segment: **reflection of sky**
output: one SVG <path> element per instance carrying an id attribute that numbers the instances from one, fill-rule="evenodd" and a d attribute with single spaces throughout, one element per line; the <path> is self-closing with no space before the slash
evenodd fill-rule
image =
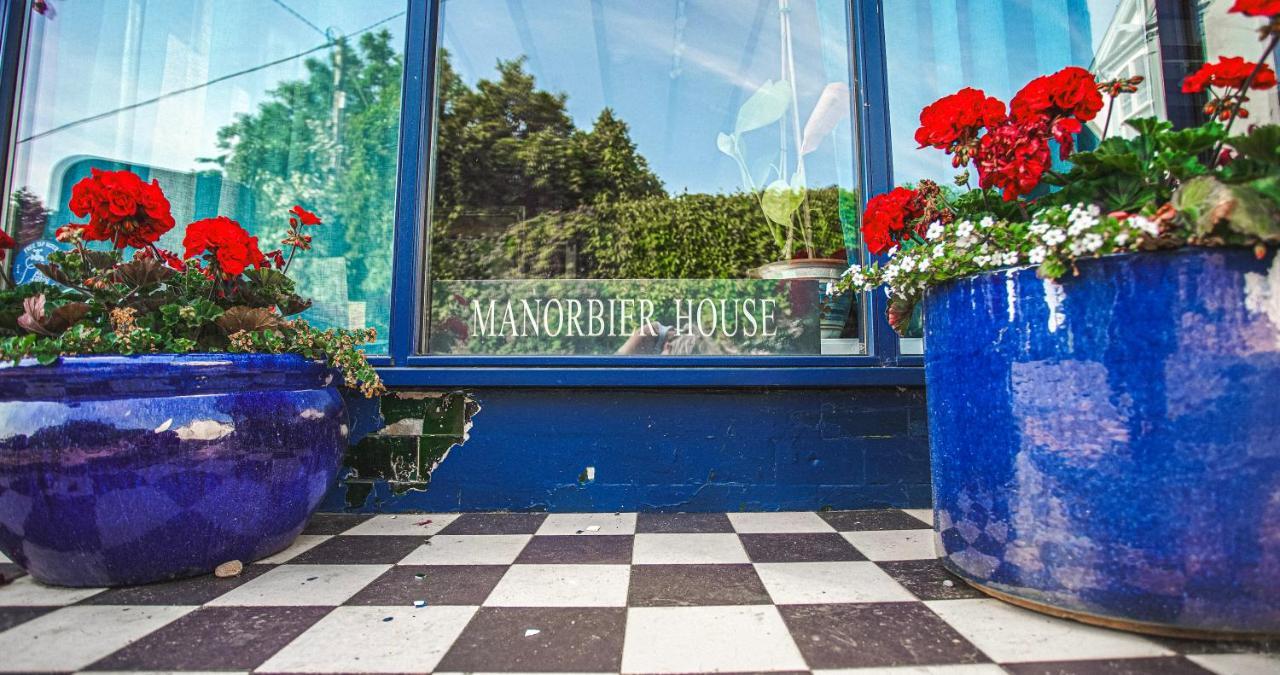
<path id="1" fill-rule="evenodd" d="M 936 99 L 970 85 L 1007 101 L 1030 79 L 1073 64 L 1088 68 L 1094 53 L 1120 3 L 1128 0 L 891 0 L 884 3 L 895 180 L 908 183 L 925 177 L 949 184 L 956 171 L 941 151 L 918 148 L 913 139 L 921 109 Z"/>
<path id="2" fill-rule="evenodd" d="M 567 94 L 567 107 L 578 128 L 589 128 L 603 107 L 611 107 L 631 128 L 632 138 L 670 192 L 731 192 L 742 187 L 736 163 L 716 150 L 716 134 L 731 131 L 740 104 L 765 81 L 780 78 L 780 29 L 778 0 L 560 0 L 551 3 L 526 0 L 445 0 L 442 45 L 452 54 L 454 66 L 468 84 L 494 76 L 496 61 L 524 56 L 540 87 Z M 796 65 L 801 128 L 828 82 L 851 83 L 846 0 L 791 0 L 792 46 Z M 847 121 L 806 161 L 809 185 L 854 185 L 851 130 Z M 752 161 L 766 166 L 781 148 L 777 123 L 746 136 Z"/>
<path id="3" fill-rule="evenodd" d="M 275 3 L 262 0 L 116 0 L 104 3 L 58 3 L 55 18 L 34 16 L 18 136 L 21 140 L 67 123 L 297 54 L 327 42 L 322 34 Z M 197 160 L 216 155 L 216 132 L 240 114 L 252 112 L 280 82 L 305 77 L 304 59 L 295 59 L 128 111 L 119 112 L 20 145 L 15 160 L 15 185 L 28 185 L 47 195 L 56 165 L 72 156 L 89 155 L 181 171 L 210 168 Z M 287 2 L 319 29 L 345 35 L 404 10 L 404 0 L 362 0 L 358 2 Z M 398 18 L 381 25 L 403 42 L 404 19 Z"/>

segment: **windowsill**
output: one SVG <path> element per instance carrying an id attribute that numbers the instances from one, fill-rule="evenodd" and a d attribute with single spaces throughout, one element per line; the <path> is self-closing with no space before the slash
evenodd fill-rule
<path id="1" fill-rule="evenodd" d="M 896 386 L 919 387 L 924 386 L 924 371 L 918 367 L 885 367 L 866 357 L 802 357 L 762 359 L 682 359 L 660 358 L 660 363 L 634 358 L 619 360 L 581 359 L 568 364 L 564 358 L 553 359 L 530 357 L 500 359 L 423 357 L 406 366 L 382 366 L 377 369 L 389 387 L 435 387 L 621 388 L 828 388 Z"/>

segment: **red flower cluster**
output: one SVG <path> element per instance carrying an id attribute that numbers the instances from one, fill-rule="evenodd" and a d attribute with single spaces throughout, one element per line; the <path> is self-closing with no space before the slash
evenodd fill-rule
<path id="1" fill-rule="evenodd" d="M 981 89 L 965 88 L 954 94 L 942 98 L 922 110 L 920 117 L 920 127 L 914 135 L 921 148 L 932 147 L 954 154 L 953 165 L 958 167 L 968 162 L 975 148 L 981 129 L 1002 124 L 1006 119 L 1005 104 L 997 98 L 987 96 Z"/>
<path id="2" fill-rule="evenodd" d="M 89 217 L 90 221 L 82 233 L 83 239 L 91 241 L 111 241 L 116 248 L 143 248 L 155 242 L 175 225 L 170 206 L 157 181 L 146 183 L 129 171 L 102 171 L 95 168 L 90 176 L 78 182 L 73 188 L 69 208 L 78 217 Z"/>
<path id="3" fill-rule="evenodd" d="M 1244 14 L 1249 16 L 1266 17 L 1275 17 L 1280 16 L 1280 0 L 1237 0 L 1230 11 L 1236 13 Z"/>
<path id="4" fill-rule="evenodd" d="M 322 224 L 322 220 L 318 216 L 299 205 L 295 205 L 290 211 L 290 224 L 296 227 L 298 223 L 308 226 Z"/>
<path id="5" fill-rule="evenodd" d="M 1074 148 L 1074 136 L 1083 130 L 1083 123 L 1093 120 L 1103 107 L 1103 100 L 1095 77 L 1087 70 L 1077 67 L 1068 67 L 1052 75 L 1038 77 L 1026 85 L 1012 100 L 1010 105 L 1012 117 L 1021 125 L 1034 125 L 1045 122 L 1060 147 L 1060 157 L 1065 160 Z"/>
<path id="6" fill-rule="evenodd" d="M 1228 90 L 1241 88 L 1256 68 L 1257 74 L 1250 84 L 1250 88 L 1257 90 L 1265 90 L 1277 86 L 1276 72 L 1268 65 L 1247 61 L 1242 57 L 1221 57 L 1216 64 L 1205 63 L 1199 70 L 1185 78 L 1182 87 L 1182 93 L 1202 93 L 1210 86 Z"/>
<path id="7" fill-rule="evenodd" d="M 1050 139 L 1058 141 L 1061 158 L 1066 159 L 1074 149 L 1075 135 L 1083 131 L 1084 123 L 1095 119 L 1104 105 L 1096 77 L 1083 68 L 1068 67 L 1056 73 L 1031 80 L 1013 99 L 1006 116 L 1004 103 L 979 90 L 968 88 L 939 100 L 924 109 L 915 138 L 922 147 L 935 147 L 953 155 L 953 165 L 959 167 L 974 160 L 982 188 L 1001 188 L 1005 200 L 1013 200 L 1034 190 L 1043 176 L 1052 166 Z"/>
<path id="8" fill-rule="evenodd" d="M 1012 201 L 1022 195 L 1030 193 L 1039 185 L 1044 173 L 1052 167 L 1052 155 L 1048 140 L 1050 134 L 1047 121 L 1029 126 L 1020 126 L 1016 124 L 1006 124 L 991 130 L 982 139 L 976 161 L 980 187 L 985 189 L 994 187 L 1002 190 L 1004 201 Z"/>
<path id="9" fill-rule="evenodd" d="M 925 206 L 917 191 L 902 187 L 898 187 L 888 193 L 878 195 L 869 200 L 865 212 L 861 230 L 864 242 L 872 254 L 879 255 L 886 253 L 895 243 L 910 235 L 911 223 L 923 214 Z"/>
<path id="10" fill-rule="evenodd" d="M 257 237 L 252 237 L 237 222 L 223 216 L 193 222 L 187 227 L 183 243 L 184 247 L 184 258 L 189 259 L 208 253 L 211 263 L 215 263 L 220 271 L 229 277 L 237 276 L 250 266 L 261 268 L 267 264 L 266 256 L 259 250 Z"/>

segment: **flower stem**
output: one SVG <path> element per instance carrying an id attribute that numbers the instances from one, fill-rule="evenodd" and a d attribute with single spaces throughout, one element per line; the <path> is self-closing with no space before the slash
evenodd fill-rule
<path id="1" fill-rule="evenodd" d="M 1101 138 L 1100 138 L 1099 143 L 1106 140 L 1108 136 L 1110 126 L 1112 119 L 1114 109 L 1117 99 L 1117 95 L 1111 95 L 1110 98 L 1107 109 L 1107 113 Z"/>
<path id="2" fill-rule="evenodd" d="M 1280 41 L 1280 34 L 1276 34 L 1271 40 L 1259 58 L 1253 70 L 1240 87 L 1235 96 L 1243 101 L 1252 84 L 1267 63 Z M 1215 168 L 1219 165 L 1223 148 L 1230 137 L 1230 133 L 1235 121 L 1239 115 L 1239 107 L 1228 119 L 1223 138 L 1214 149 L 1209 168 Z"/>

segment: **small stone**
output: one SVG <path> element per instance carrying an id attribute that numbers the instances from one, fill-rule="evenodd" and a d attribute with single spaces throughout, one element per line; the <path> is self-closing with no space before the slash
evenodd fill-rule
<path id="1" fill-rule="evenodd" d="M 394 617 L 390 616 L 387 616 L 382 619 L 383 622 L 389 622 L 393 621 Z"/>
<path id="2" fill-rule="evenodd" d="M 391 515 L 390 519 L 397 519 L 397 516 L 395 515 Z"/>
<path id="3" fill-rule="evenodd" d="M 419 580 L 421 580 L 425 579 L 425 574 L 421 573 L 417 573 L 419 574 L 415 574 L 415 578 Z"/>
<path id="4" fill-rule="evenodd" d="M 586 528 L 587 531 L 592 532 L 597 532 L 602 528 L 598 525 L 591 525 Z"/>
<path id="5" fill-rule="evenodd" d="M 242 562 L 238 560 L 232 560 L 219 565 L 214 571 L 214 575 L 219 578 L 229 578 L 239 576 L 242 572 L 244 567 Z"/>
<path id="6" fill-rule="evenodd" d="M 527 629 L 524 634 L 525 638 L 534 636 L 542 632 L 538 629 Z"/>
<path id="7" fill-rule="evenodd" d="M 954 582 L 950 580 L 944 580 L 943 582 L 943 586 L 946 587 L 950 588 L 954 586 Z"/>
<path id="8" fill-rule="evenodd" d="M 413 604 L 414 608 L 421 608 L 426 606 L 426 601 L 424 600 L 415 600 Z"/>

